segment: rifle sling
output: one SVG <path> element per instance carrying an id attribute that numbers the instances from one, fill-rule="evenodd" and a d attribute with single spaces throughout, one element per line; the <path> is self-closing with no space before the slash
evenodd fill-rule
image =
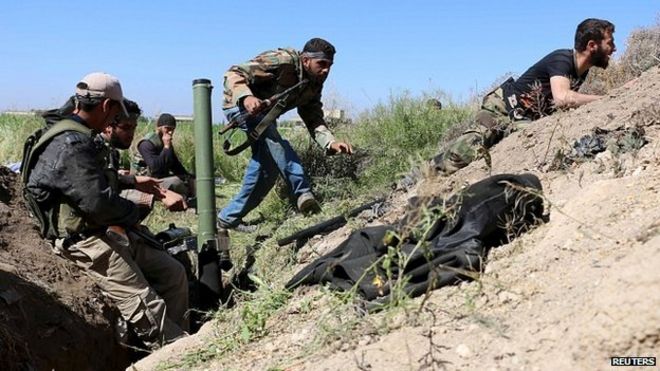
<path id="1" fill-rule="evenodd" d="M 271 101 L 277 101 L 275 105 L 253 130 L 249 131 L 247 140 L 239 146 L 232 148 L 228 138 L 223 142 L 223 150 L 228 156 L 233 156 L 243 151 L 253 143 L 258 140 L 265 130 L 279 117 L 286 107 L 286 102 L 290 94 L 296 90 L 304 87 L 310 80 L 304 79 L 280 93 L 277 94 L 269 99 Z M 221 134 L 223 134 L 231 128 L 222 129 Z"/>
<path id="2" fill-rule="evenodd" d="M 227 155 L 232 156 L 239 154 L 253 143 L 256 142 L 266 129 L 275 122 L 286 106 L 287 95 L 279 100 L 273 108 L 266 114 L 255 128 L 247 132 L 247 139 L 237 147 L 231 148 L 231 144 L 227 138 L 223 143 L 223 150 Z"/>

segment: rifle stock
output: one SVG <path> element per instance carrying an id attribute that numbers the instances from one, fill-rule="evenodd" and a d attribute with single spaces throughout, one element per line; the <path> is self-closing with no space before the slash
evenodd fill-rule
<path id="1" fill-rule="evenodd" d="M 128 228 L 129 232 L 133 233 L 140 238 L 149 246 L 155 249 L 162 250 L 166 250 L 163 244 L 149 234 L 139 230 L 139 228 Z"/>

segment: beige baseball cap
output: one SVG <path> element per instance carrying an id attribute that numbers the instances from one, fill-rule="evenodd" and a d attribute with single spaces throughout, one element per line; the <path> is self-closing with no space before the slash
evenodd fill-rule
<path id="1" fill-rule="evenodd" d="M 115 77 L 106 73 L 100 72 L 95 72 L 87 75 L 81 79 L 81 81 L 76 84 L 76 95 L 91 98 L 108 98 L 117 102 L 120 104 L 123 114 L 128 118 L 128 112 L 124 104 L 124 99 L 120 81 Z"/>

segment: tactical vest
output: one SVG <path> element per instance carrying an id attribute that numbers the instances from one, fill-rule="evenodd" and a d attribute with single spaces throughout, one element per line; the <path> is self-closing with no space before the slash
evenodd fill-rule
<path id="1" fill-rule="evenodd" d="M 151 176 L 150 171 L 139 150 L 136 150 L 133 159 L 131 163 L 131 174 L 143 176 Z M 143 139 L 138 142 L 138 148 L 142 141 L 146 140 L 151 142 L 159 151 L 163 151 L 164 145 L 160 137 L 157 132 L 151 132 L 143 137 Z"/>
<path id="2" fill-rule="evenodd" d="M 36 217 L 39 223 L 41 236 L 51 240 L 71 234 L 94 228 L 96 227 L 86 223 L 74 208 L 63 202 L 60 196 L 51 193 L 44 199 L 36 199 L 32 193 L 26 188 L 31 173 L 39 157 L 50 141 L 58 135 L 68 131 L 74 131 L 91 137 L 91 129 L 76 121 L 69 119 L 64 119 L 49 127 L 43 128 L 36 131 L 28 137 L 24 145 L 21 169 L 23 185 L 23 194 L 30 212 Z M 100 164 L 104 162 L 107 152 L 99 151 L 96 159 Z"/>

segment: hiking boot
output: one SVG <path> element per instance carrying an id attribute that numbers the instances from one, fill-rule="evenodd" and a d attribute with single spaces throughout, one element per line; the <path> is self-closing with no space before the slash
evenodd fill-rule
<path id="1" fill-rule="evenodd" d="M 311 192 L 305 192 L 298 197 L 297 202 L 297 206 L 299 211 L 304 214 L 308 214 L 315 213 L 320 211 L 320 206 Z"/>
<path id="2" fill-rule="evenodd" d="M 251 233 L 256 231 L 258 226 L 254 225 L 248 225 L 244 223 L 241 221 L 238 225 L 232 226 L 228 225 L 224 222 L 222 220 L 218 220 L 217 225 L 218 230 L 222 232 L 223 231 L 234 230 L 238 232 L 245 233 Z"/>

